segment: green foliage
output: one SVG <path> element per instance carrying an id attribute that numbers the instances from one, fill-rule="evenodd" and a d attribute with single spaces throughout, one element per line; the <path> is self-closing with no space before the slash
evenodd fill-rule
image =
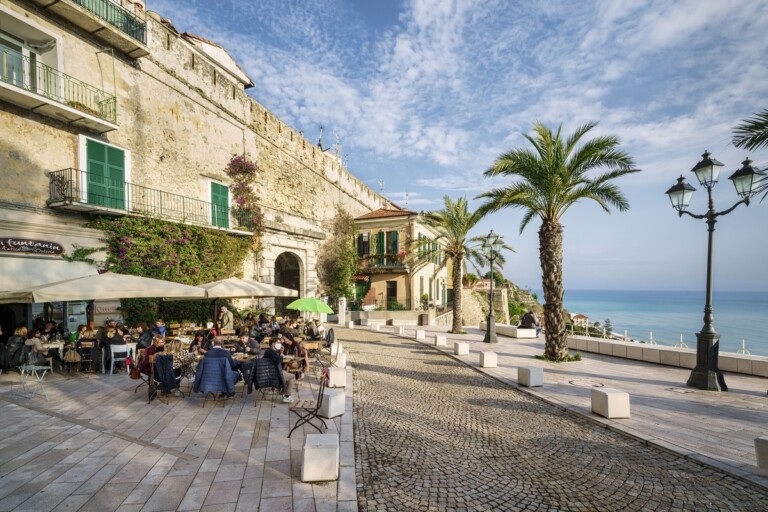
<path id="1" fill-rule="evenodd" d="M 74 249 L 71 255 L 62 254 L 62 257 L 66 260 L 70 262 L 84 262 L 94 264 L 95 260 L 89 257 L 90 255 L 104 250 L 104 248 L 89 248 L 79 247 Z"/>
<path id="2" fill-rule="evenodd" d="M 260 244 L 260 237 L 263 231 L 263 215 L 258 203 L 259 198 L 253 190 L 252 186 L 258 183 L 259 171 L 257 164 L 242 155 L 235 155 L 223 171 L 234 181 L 231 187 L 233 207 L 239 218 L 246 219 L 242 226 L 254 232 L 253 239 L 255 243 L 255 251 L 258 255 L 261 249 Z"/>
<path id="3" fill-rule="evenodd" d="M 519 322 L 519 320 L 527 311 L 526 306 L 520 302 L 508 301 L 508 307 L 509 315 L 511 324 L 515 324 Z"/>
<path id="4" fill-rule="evenodd" d="M 405 311 L 409 309 L 404 305 L 398 302 L 394 301 L 388 303 L 387 308 L 390 311 Z"/>
<path id="5" fill-rule="evenodd" d="M 339 298 L 347 296 L 353 289 L 353 278 L 357 270 L 358 256 L 354 241 L 354 237 L 356 230 L 353 217 L 342 208 L 338 208 L 330 230 L 330 235 L 318 249 L 317 264 L 316 268 L 319 280 L 322 288 L 328 296 L 330 304 L 337 304 Z"/>
<path id="6" fill-rule="evenodd" d="M 112 272 L 142 276 L 193 285 L 231 277 L 241 271 L 243 262 L 250 250 L 251 240 L 246 237 L 239 237 L 216 230 L 195 226 L 171 223 L 152 218 L 138 217 L 99 217 L 88 223 L 88 227 L 103 230 L 108 254 L 106 262 Z M 210 318 L 210 301 L 161 301 L 157 299 L 122 299 L 121 306 L 123 317 L 130 323 L 145 321 L 152 322 L 158 318 L 163 318 L 167 321 L 198 320 L 203 321 Z"/>
<path id="7" fill-rule="evenodd" d="M 573 355 L 568 354 L 567 360 L 558 360 L 549 358 L 546 354 L 536 355 L 535 354 L 534 358 L 545 361 L 558 363 L 563 362 L 571 362 L 582 361 L 581 353 L 577 352 Z"/>
<path id="8" fill-rule="evenodd" d="M 420 302 L 422 309 L 427 309 L 429 302 L 429 295 L 427 294 L 423 294 L 420 299 Z"/>
<path id="9" fill-rule="evenodd" d="M 494 269 L 493 272 L 494 285 L 497 287 L 501 287 L 504 285 L 506 280 L 499 270 Z M 483 279 L 491 279 L 491 272 L 489 271 L 483 275 Z"/>
<path id="10" fill-rule="evenodd" d="M 609 318 L 606 318 L 603 326 L 606 332 L 607 333 L 608 333 L 612 332 L 613 328 L 611 321 Z"/>

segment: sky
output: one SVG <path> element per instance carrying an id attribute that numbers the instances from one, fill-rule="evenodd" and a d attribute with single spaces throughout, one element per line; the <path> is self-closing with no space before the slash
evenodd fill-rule
<path id="1" fill-rule="evenodd" d="M 564 227 L 564 285 L 566 289 L 704 290 L 706 283 L 707 223 L 677 214 L 665 193 L 682 173 L 697 190 L 689 210 L 701 214 L 707 210 L 706 192 L 690 171 L 706 149 L 726 166 L 712 194 L 716 210 L 728 209 L 739 199 L 728 178 L 748 155 L 760 169 L 768 168 L 768 149 L 749 153 L 731 145 L 733 127 L 768 106 L 768 3 L 750 0 L 610 1 L 290 0 L 149 0 L 146 7 L 171 20 L 177 29 L 210 39 L 227 49 L 256 84 L 248 94 L 312 142 L 318 141 L 322 124 L 324 147 L 339 143 L 348 171 L 399 206 L 417 211 L 442 209 L 444 196 L 469 198 L 473 209 L 482 203 L 476 196 L 506 182 L 482 176 L 501 153 L 530 146 L 524 136 L 537 121 L 568 134 L 589 121 L 600 123 L 589 135 L 616 135 L 641 171 L 615 181 L 630 203 L 630 211 L 605 213 L 594 201 L 577 203 L 560 219 Z M 768 291 L 768 274 L 763 259 L 768 253 L 768 199 L 742 206 L 717 221 L 714 237 L 713 278 L 715 290 Z M 519 286 L 541 289 L 537 219 L 520 232 L 521 210 L 507 209 L 488 215 L 472 234 L 481 235 L 494 228 L 516 252 L 507 255 L 503 275 Z"/>

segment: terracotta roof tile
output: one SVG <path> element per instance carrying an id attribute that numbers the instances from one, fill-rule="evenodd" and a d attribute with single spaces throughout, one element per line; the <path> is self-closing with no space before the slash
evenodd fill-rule
<path id="1" fill-rule="evenodd" d="M 363 215 L 356 218 L 355 220 L 362 220 L 382 218 L 414 215 L 418 215 L 417 213 L 409 210 L 405 210 L 397 209 L 399 210 L 389 209 L 379 209 Z"/>

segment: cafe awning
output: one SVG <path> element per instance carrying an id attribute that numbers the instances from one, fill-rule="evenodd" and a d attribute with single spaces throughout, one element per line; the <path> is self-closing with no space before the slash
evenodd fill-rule
<path id="1" fill-rule="evenodd" d="M 205 289 L 209 298 L 252 298 L 275 297 L 294 297 L 298 296 L 298 292 L 292 289 L 250 280 L 245 280 L 234 277 L 199 285 L 198 286 Z"/>
<path id="2" fill-rule="evenodd" d="M 51 258 L 28 256 L 10 256 L 0 256 L 0 293 L 27 289 L 44 284 L 91 275 L 98 275 L 97 267 L 91 264 L 83 262 L 70 262 L 60 258 Z"/>

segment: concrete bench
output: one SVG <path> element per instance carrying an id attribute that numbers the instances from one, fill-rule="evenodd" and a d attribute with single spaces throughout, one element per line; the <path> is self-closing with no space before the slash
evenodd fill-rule
<path id="1" fill-rule="evenodd" d="M 479 363 L 481 367 L 490 368 L 497 368 L 498 357 L 496 353 L 492 352 L 480 352 Z"/>
<path id="2" fill-rule="evenodd" d="M 630 402 L 628 393 L 618 390 L 610 388 L 604 388 L 593 387 L 591 390 L 591 408 L 592 412 L 609 419 L 620 418 L 630 418 Z"/>
<path id="3" fill-rule="evenodd" d="M 435 346 L 446 346 L 447 344 L 447 336 L 443 335 L 436 335 L 435 338 Z"/>
<path id="4" fill-rule="evenodd" d="M 327 386 L 329 388 L 346 387 L 346 371 L 344 368 L 332 367 L 328 369 L 328 374 L 329 376 Z"/>
<path id="5" fill-rule="evenodd" d="M 416 326 L 419 324 L 418 323 L 417 319 L 392 319 L 391 321 L 391 325 L 394 326 Z"/>
<path id="6" fill-rule="evenodd" d="M 305 440 L 302 451 L 302 459 L 301 480 L 304 482 L 313 482 L 338 480 L 339 476 L 340 449 L 338 435 L 334 433 L 326 434 L 307 434 Z"/>
<path id="7" fill-rule="evenodd" d="M 544 375 L 543 368 L 531 366 L 520 366 L 518 369 L 518 384 L 527 387 L 539 387 L 544 385 Z"/>
<path id="8" fill-rule="evenodd" d="M 515 338 L 537 338 L 536 329 L 525 328 L 521 328 L 514 326 L 497 326 L 496 330 L 497 334 L 500 334 Z"/>
<path id="9" fill-rule="evenodd" d="M 469 355 L 469 344 L 465 342 L 460 342 L 456 341 L 458 342 L 454 342 L 454 354 L 457 355 Z"/>
<path id="10" fill-rule="evenodd" d="M 345 391 L 340 389 L 325 389 L 323 395 L 323 400 L 318 412 L 318 415 L 328 419 L 343 415 L 345 411 Z"/>

